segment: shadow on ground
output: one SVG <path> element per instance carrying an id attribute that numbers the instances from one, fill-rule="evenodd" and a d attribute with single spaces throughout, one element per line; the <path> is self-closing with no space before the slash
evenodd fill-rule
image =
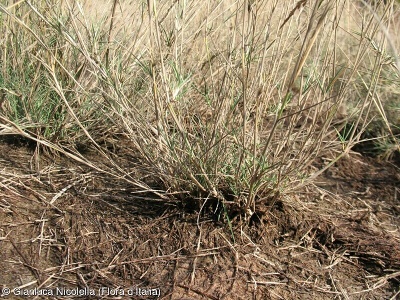
<path id="1" fill-rule="evenodd" d="M 150 194 L 140 194 L 127 185 L 63 158 L 52 161 L 44 155 L 40 161 L 40 172 L 35 172 L 34 148 L 2 142 L 0 148 L 1 187 L 0 202 L 0 286 L 12 288 L 19 287 L 27 293 L 64 288 L 84 293 L 93 291 L 93 295 L 85 294 L 88 299 L 115 299 L 127 297 L 128 293 L 142 291 L 135 299 L 154 299 L 158 297 L 145 294 L 160 292 L 161 299 L 395 299 L 399 293 L 400 275 L 400 228 L 399 211 L 400 174 L 398 166 L 354 153 L 334 165 L 311 186 L 296 194 L 283 196 L 273 207 L 267 207 L 259 222 L 250 223 L 238 219 L 232 229 L 223 221 L 210 214 L 201 214 L 183 209 L 176 203 L 168 203 Z M 322 156 L 313 168 L 319 168 L 330 161 L 328 156 Z M 77 295 L 71 294 L 63 299 L 75 299 Z"/>

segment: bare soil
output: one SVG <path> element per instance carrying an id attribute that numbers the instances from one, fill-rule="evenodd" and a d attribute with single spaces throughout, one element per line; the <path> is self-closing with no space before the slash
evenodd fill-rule
<path id="1" fill-rule="evenodd" d="M 62 157 L 35 156 L 33 147 L 3 141 L 0 145 L 0 287 L 13 289 L 17 287 L 26 292 L 48 291 L 63 288 L 82 292 L 85 299 L 361 299 L 397 299 L 400 294 L 400 200 L 400 166 L 398 162 L 385 162 L 353 152 L 347 157 L 336 163 L 312 185 L 295 194 L 281 196 L 273 205 L 266 203 L 264 215 L 254 222 L 235 220 L 230 228 L 229 223 L 209 213 L 200 214 L 194 209 L 184 208 L 175 203 L 165 202 L 150 194 L 139 194 L 129 185 Z M 320 157 L 313 167 L 317 170 L 330 161 L 329 154 Z M 75 293 L 68 296 L 37 296 L 36 299 L 77 299 Z M 155 293 L 160 292 L 160 296 L 137 295 L 139 288 L 146 292 Z M 11 293 L 6 299 L 21 299 L 25 297 Z M 115 295 L 117 288 L 126 295 Z"/>

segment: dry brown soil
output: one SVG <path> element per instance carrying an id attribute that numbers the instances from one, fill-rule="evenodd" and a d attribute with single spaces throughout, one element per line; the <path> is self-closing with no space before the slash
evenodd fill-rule
<path id="1" fill-rule="evenodd" d="M 32 148 L 7 142 L 0 142 L 0 287 L 13 289 L 17 287 L 25 293 L 51 292 L 64 287 L 70 296 L 55 295 L 51 297 L 37 296 L 36 299 L 78 299 L 73 293 L 79 291 L 87 294 L 79 299 L 156 299 L 156 296 L 128 295 L 140 291 L 160 292 L 161 299 L 399 299 L 400 271 L 400 174 L 398 162 L 383 162 L 354 153 L 336 163 L 312 185 L 297 193 L 283 196 L 270 207 L 264 208 L 265 214 L 256 222 L 235 221 L 231 230 L 228 223 L 208 213 L 199 215 L 195 210 L 182 209 L 178 204 L 162 202 L 152 194 L 138 194 L 128 185 L 62 157 L 54 161 L 44 154 L 36 161 Z M 316 170 L 329 162 L 329 155 L 324 155 L 313 166 Z M 4 299 L 24 299 L 14 292 Z M 124 296 L 110 295 L 117 288 L 124 292 Z M 95 295 L 87 295 L 91 290 Z"/>

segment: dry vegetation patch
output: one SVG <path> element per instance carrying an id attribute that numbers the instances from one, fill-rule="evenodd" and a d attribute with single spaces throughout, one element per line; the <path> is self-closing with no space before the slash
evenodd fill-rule
<path id="1" fill-rule="evenodd" d="M 102 2 L 56 1 L 0 1 L 0 105 L 0 160 L 1 178 L 0 227 L 1 267 L 6 270 L 0 281 L 3 286 L 94 289 L 99 297 L 98 288 L 159 288 L 163 298 L 228 299 L 395 299 L 399 293 L 399 117 L 399 40 L 396 34 L 399 20 L 398 1 L 163 1 L 115 1 Z"/>

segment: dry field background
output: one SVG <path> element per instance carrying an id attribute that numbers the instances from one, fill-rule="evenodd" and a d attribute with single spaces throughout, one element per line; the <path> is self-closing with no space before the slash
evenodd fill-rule
<path id="1" fill-rule="evenodd" d="M 0 1 L 0 69 L 0 166 L 1 172 L 0 233 L 1 263 L 0 286 L 28 289 L 83 288 L 160 288 L 162 298 L 173 299 L 396 299 L 400 291 L 399 176 L 400 42 L 399 38 L 400 9 L 397 1 L 162 1 L 143 1 L 39 1 Z"/>

